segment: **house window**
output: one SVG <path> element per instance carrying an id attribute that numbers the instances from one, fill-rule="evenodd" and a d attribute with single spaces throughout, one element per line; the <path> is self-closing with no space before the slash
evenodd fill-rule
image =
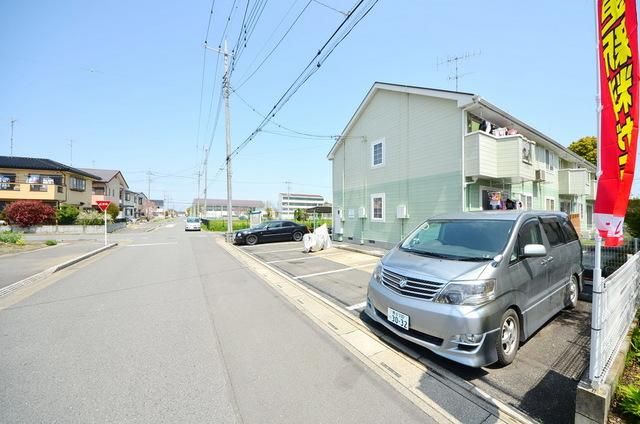
<path id="1" fill-rule="evenodd" d="M 527 194 L 521 193 L 520 196 L 520 200 L 522 209 L 527 210 L 531 210 L 532 208 L 532 196 L 531 194 Z"/>
<path id="2" fill-rule="evenodd" d="M 16 175 L 14 174 L 0 174 L 0 190 L 19 190 L 19 186 L 15 184 L 16 180 Z"/>
<path id="3" fill-rule="evenodd" d="M 85 191 L 86 189 L 86 180 L 82 178 L 78 178 L 74 176 L 70 177 L 70 189 L 76 191 Z"/>
<path id="4" fill-rule="evenodd" d="M 372 167 L 379 167 L 384 165 L 384 140 L 379 140 L 372 144 L 371 152 L 372 162 Z"/>
<path id="5" fill-rule="evenodd" d="M 371 195 L 371 221 L 385 221 L 384 205 L 385 193 L 380 193 Z"/>
<path id="6" fill-rule="evenodd" d="M 126 200 L 126 201 L 130 201 L 130 193 L 127 192 L 125 196 Z"/>
<path id="7" fill-rule="evenodd" d="M 482 119 L 470 113 L 467 113 L 467 133 L 470 133 L 478 131 L 482 122 Z"/>
<path id="8" fill-rule="evenodd" d="M 48 191 L 48 185 L 62 185 L 63 181 L 62 176 L 56 175 L 29 174 L 27 177 L 27 183 L 30 184 L 30 191 L 40 191 L 44 192 Z"/>
<path id="9" fill-rule="evenodd" d="M 104 195 L 105 193 L 105 188 L 103 187 L 93 187 L 93 194 L 96 195 Z"/>
<path id="10" fill-rule="evenodd" d="M 555 209 L 555 199 L 553 198 L 546 198 L 546 205 L 545 203 L 546 208 L 545 209 L 549 211 L 554 211 Z"/>

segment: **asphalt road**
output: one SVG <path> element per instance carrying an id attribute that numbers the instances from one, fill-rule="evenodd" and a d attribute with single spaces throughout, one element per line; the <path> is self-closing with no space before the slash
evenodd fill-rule
<path id="1" fill-rule="evenodd" d="M 185 233 L 180 223 L 147 233 L 131 233 L 114 249 L 57 273 L 48 285 L 29 297 L 16 298 L 14 303 L 0 312 L 0 423 L 47 422 L 102 422 L 329 423 L 419 423 L 434 422 L 261 281 L 215 244 L 212 234 Z"/>
<path id="2" fill-rule="evenodd" d="M 372 322 L 362 312 L 368 284 L 373 269 L 379 258 L 373 256 L 336 249 L 304 254 L 300 243 L 289 242 L 285 243 L 272 243 L 240 247 L 266 264 L 271 265 L 357 315 L 380 337 L 414 357 L 418 357 L 427 367 L 438 366 L 445 369 L 454 376 L 472 384 L 492 396 L 542 422 L 555 423 L 573 422 L 577 384 L 588 365 L 590 334 L 590 302 L 579 301 L 577 309 L 561 311 L 532 337 L 521 346 L 515 361 L 508 367 L 494 365 L 477 369 L 464 366 L 440 357 L 426 349 L 405 341 Z"/>

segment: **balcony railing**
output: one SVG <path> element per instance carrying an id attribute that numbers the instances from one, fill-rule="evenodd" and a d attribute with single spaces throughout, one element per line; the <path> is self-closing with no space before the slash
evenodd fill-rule
<path id="1" fill-rule="evenodd" d="M 0 198 L 4 199 L 17 200 L 64 200 L 64 185 L 46 184 L 16 183 L 8 183 L 4 182 L 0 184 Z"/>
<path id="2" fill-rule="evenodd" d="M 526 181 L 533 181 L 535 177 L 535 170 L 533 164 L 533 150 L 532 143 L 521 135 L 515 135 L 500 137 L 496 137 L 483 132 L 474 132 L 465 136 L 464 152 L 465 156 L 465 176 L 492 179 L 509 179 L 509 182 L 516 183 Z"/>

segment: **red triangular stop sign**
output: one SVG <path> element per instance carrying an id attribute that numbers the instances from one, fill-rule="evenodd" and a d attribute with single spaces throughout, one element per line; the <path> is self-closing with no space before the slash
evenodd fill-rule
<path id="1" fill-rule="evenodd" d="M 105 211 L 108 207 L 111 202 L 107 200 L 99 200 L 96 202 L 101 211 Z"/>

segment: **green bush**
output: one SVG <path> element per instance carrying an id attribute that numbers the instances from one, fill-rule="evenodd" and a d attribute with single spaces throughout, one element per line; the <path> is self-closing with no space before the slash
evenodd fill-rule
<path id="1" fill-rule="evenodd" d="M 627 232 L 633 237 L 640 237 L 640 199 L 636 198 L 634 199 L 630 199 L 628 205 L 624 221 Z"/>
<path id="2" fill-rule="evenodd" d="M 44 243 L 48 246 L 53 246 L 57 245 L 57 241 L 55 240 L 48 240 Z"/>
<path id="3" fill-rule="evenodd" d="M 619 404 L 622 410 L 627 414 L 640 418 L 640 387 L 634 384 L 628 385 L 619 385 L 617 389 L 617 393 L 619 397 Z"/>
<path id="4" fill-rule="evenodd" d="M 67 204 L 62 204 L 56 211 L 56 218 L 59 224 L 66 225 L 73 224 L 78 216 L 80 212 L 76 206 Z"/>
<path id="5" fill-rule="evenodd" d="M 202 227 L 210 231 L 226 232 L 227 228 L 227 220 L 210 220 Z M 234 231 L 249 228 L 249 221 L 233 221 L 232 226 Z"/>
<path id="6" fill-rule="evenodd" d="M 20 241 L 24 241 L 23 236 L 23 234 L 19 233 L 15 233 L 8 231 L 4 231 L 6 232 L 0 232 L 0 243 L 18 244 L 21 245 L 25 243 L 19 243 Z"/>
<path id="7" fill-rule="evenodd" d="M 76 223 L 80 225 L 100 225 L 104 223 L 104 213 L 99 211 L 93 210 L 85 211 L 79 213 L 78 217 L 76 219 Z M 108 222 L 112 222 L 114 220 L 107 213 Z"/>
<path id="8" fill-rule="evenodd" d="M 107 210 L 107 215 L 109 215 L 113 221 L 114 220 L 119 216 L 120 210 L 118 206 L 112 202 L 112 203 L 109 204 Z"/>

